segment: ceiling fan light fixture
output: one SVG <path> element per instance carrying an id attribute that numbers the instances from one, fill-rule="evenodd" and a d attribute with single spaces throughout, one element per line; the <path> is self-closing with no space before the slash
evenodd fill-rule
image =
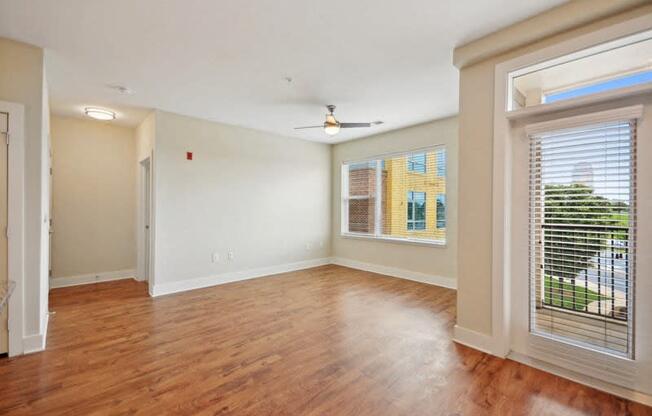
<path id="1" fill-rule="evenodd" d="M 334 124 L 329 123 L 325 123 L 324 130 L 325 133 L 331 136 L 337 135 L 336 134 L 340 132 L 340 127 L 339 123 L 332 123 Z"/>
<path id="2" fill-rule="evenodd" d="M 340 130 L 340 124 L 337 120 L 332 113 L 332 110 L 329 106 L 329 111 L 330 109 L 331 113 L 326 115 L 326 120 L 324 124 L 324 129 L 325 133 L 331 136 L 336 135 Z"/>
<path id="3" fill-rule="evenodd" d="M 295 130 L 314 129 L 322 128 L 327 135 L 333 136 L 339 133 L 341 129 L 363 128 L 367 128 L 378 125 L 383 124 L 383 121 L 363 122 L 339 122 L 333 114 L 336 107 L 333 105 L 327 105 L 326 107 L 328 111 L 325 118 L 325 122 L 321 125 L 304 126 L 300 127 L 295 127 Z"/>
<path id="4" fill-rule="evenodd" d="M 106 121 L 114 120 L 116 118 L 116 114 L 114 112 L 102 109 L 92 107 L 88 107 L 83 111 L 87 116 L 97 120 Z"/>

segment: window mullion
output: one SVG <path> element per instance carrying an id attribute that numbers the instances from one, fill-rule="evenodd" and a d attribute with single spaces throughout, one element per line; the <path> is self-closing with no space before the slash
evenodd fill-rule
<path id="1" fill-rule="evenodd" d="M 375 236 L 382 236 L 382 162 L 379 158 L 377 161 L 376 159 L 375 178 L 375 189 L 374 222 L 374 232 Z"/>

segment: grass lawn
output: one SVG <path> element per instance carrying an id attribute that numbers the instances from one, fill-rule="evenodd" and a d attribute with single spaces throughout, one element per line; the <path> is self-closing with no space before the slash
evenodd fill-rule
<path id="1" fill-rule="evenodd" d="M 597 300 L 605 300 L 610 298 L 589 289 L 586 289 L 582 286 L 575 286 L 575 300 L 573 303 L 573 286 L 567 278 L 562 285 L 558 279 L 554 279 L 549 276 L 545 276 L 544 287 L 545 303 L 554 306 L 580 311 L 585 311 L 587 304 Z M 562 290 L 563 292 L 563 305 L 562 302 Z"/>

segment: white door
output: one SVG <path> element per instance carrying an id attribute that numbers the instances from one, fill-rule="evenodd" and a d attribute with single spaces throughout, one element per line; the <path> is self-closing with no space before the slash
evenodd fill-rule
<path id="1" fill-rule="evenodd" d="M 0 285 L 5 286 L 8 282 L 8 243 L 6 229 L 8 222 L 7 197 L 8 173 L 8 159 L 7 136 L 9 120 L 9 114 L 0 112 L 0 196 Z M 8 304 L 5 305 L 0 312 L 0 354 L 8 353 Z"/>
<path id="2" fill-rule="evenodd" d="M 652 279 L 648 279 L 652 268 L 652 193 L 652 165 L 646 163 L 652 155 L 652 143 L 647 139 L 652 132 L 652 96 L 642 99 L 617 101 L 594 110 L 588 109 L 581 114 L 565 113 L 514 122 L 511 129 L 513 140 L 512 188 L 511 307 L 511 351 L 613 384 L 652 394 L 652 352 L 652 333 L 648 317 L 652 311 Z M 643 116 L 635 123 L 598 121 L 597 111 L 613 110 L 618 113 L 632 104 L 644 106 Z M 584 116 L 588 119 L 574 127 L 545 133 L 542 138 L 526 133 L 527 126 L 560 124 L 566 116 L 576 121 Z M 616 222 L 613 216 L 597 213 L 599 209 L 620 212 L 626 207 L 635 209 Z M 545 140 L 555 140 L 544 147 Z"/>

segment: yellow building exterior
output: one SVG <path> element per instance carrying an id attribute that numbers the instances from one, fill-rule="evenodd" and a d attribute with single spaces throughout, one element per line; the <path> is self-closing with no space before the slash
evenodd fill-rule
<path id="1" fill-rule="evenodd" d="M 438 158 L 438 152 L 445 152 L 444 148 L 433 151 L 429 151 L 407 156 L 402 156 L 384 160 L 383 219 L 383 234 L 400 237 L 445 240 L 446 235 L 445 202 L 446 189 L 445 170 L 445 155 L 441 153 Z M 425 228 L 420 223 L 418 227 L 424 229 L 408 229 L 408 196 L 410 192 L 425 193 Z M 417 155 L 419 162 L 425 159 L 425 166 L 421 163 L 411 169 L 410 158 Z M 444 209 L 439 209 L 439 229 L 438 224 L 437 200 L 438 196 L 443 202 Z M 441 168 L 437 163 L 444 164 Z"/>

